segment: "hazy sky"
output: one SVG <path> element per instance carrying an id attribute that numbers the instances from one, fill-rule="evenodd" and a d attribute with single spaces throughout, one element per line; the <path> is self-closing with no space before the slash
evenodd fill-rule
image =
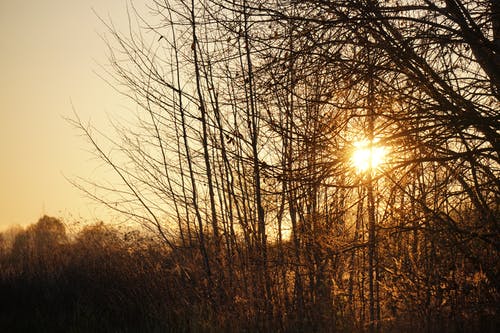
<path id="1" fill-rule="evenodd" d="M 40 0 L 34 1 L 0 0 L 0 193 L 0 229 L 10 224 L 25 224 L 35 222 L 42 213 L 65 218 L 71 217 L 100 218 L 103 213 L 94 205 L 88 205 L 89 201 L 63 177 L 85 176 L 94 173 L 96 163 L 86 151 L 86 144 L 62 117 L 72 115 L 72 102 L 82 118 L 101 125 L 107 120 L 106 113 L 112 113 L 127 107 L 127 101 L 116 93 L 93 72 L 99 70 L 99 64 L 106 63 L 106 51 L 104 43 L 98 35 L 106 31 L 93 12 L 92 7 L 103 17 L 110 16 L 118 26 L 126 26 L 126 0 Z M 133 1 L 138 5 L 146 0 Z"/>

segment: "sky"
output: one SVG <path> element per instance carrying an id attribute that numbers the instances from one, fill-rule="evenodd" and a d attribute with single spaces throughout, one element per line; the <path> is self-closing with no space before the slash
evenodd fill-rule
<path id="1" fill-rule="evenodd" d="M 26 225 L 35 222 L 43 214 L 69 219 L 76 219 L 93 221 L 106 218 L 106 212 L 87 198 L 69 183 L 66 178 L 95 176 L 97 162 L 88 151 L 89 147 L 79 134 L 64 118 L 73 116 L 73 106 L 83 120 L 90 121 L 98 126 L 107 122 L 109 115 L 129 107 L 130 102 L 116 92 L 96 74 L 104 72 L 99 68 L 107 62 L 106 48 L 101 36 L 106 30 L 93 10 L 106 19 L 110 17 L 119 29 L 127 27 L 126 0 L 40 0 L 34 1 L 0 0 L 0 230 L 14 224 Z M 139 6 L 148 0 L 137 1 L 133 4 Z"/>

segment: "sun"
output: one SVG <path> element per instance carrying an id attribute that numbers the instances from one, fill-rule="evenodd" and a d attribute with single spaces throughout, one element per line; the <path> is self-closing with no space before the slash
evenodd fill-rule
<path id="1" fill-rule="evenodd" d="M 358 141 L 354 143 L 354 150 L 351 157 L 351 161 L 352 165 L 358 173 L 364 173 L 370 169 L 375 170 L 384 162 L 386 155 L 386 148 L 377 144 L 380 140 L 376 138 L 371 142 L 368 140 L 364 140 Z"/>

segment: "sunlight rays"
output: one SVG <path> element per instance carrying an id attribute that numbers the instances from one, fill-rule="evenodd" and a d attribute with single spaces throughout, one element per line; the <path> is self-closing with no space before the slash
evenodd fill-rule
<path id="1" fill-rule="evenodd" d="M 366 139 L 354 142 L 354 150 L 351 157 L 351 165 L 356 169 L 357 173 L 363 173 L 371 169 L 377 169 L 380 165 L 384 163 L 387 153 L 387 148 L 383 146 L 378 145 L 380 138 L 376 138 L 371 142 Z"/>

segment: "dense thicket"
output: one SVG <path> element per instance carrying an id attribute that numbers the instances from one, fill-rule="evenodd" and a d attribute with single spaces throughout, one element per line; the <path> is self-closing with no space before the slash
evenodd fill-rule
<path id="1" fill-rule="evenodd" d="M 110 26 L 110 81 L 137 104 L 136 121 L 115 124 L 117 136 L 102 135 L 77 119 L 73 121 L 87 137 L 98 155 L 117 176 L 118 182 L 79 184 L 89 195 L 154 232 L 173 255 L 182 249 L 196 256 L 202 271 L 191 289 L 209 313 L 229 319 L 234 310 L 252 320 L 260 331 L 293 329 L 315 331 L 378 330 L 457 331 L 495 328 L 499 299 L 500 107 L 500 25 L 498 1 L 359 0 L 345 1 L 178 1 L 153 1 L 154 18 L 139 17 L 139 27 L 125 35 Z M 385 148 L 384 163 L 361 170 L 350 161 L 361 140 L 372 153 Z M 178 262 L 182 270 L 190 262 Z"/>

